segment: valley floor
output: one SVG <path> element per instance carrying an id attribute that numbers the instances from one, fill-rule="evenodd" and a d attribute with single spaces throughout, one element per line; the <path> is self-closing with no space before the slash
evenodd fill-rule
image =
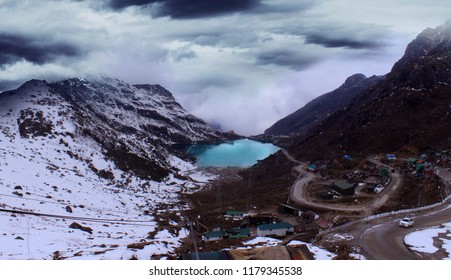
<path id="1" fill-rule="evenodd" d="M 331 251 L 335 258 L 356 259 L 415 259 L 419 257 L 413 252 L 415 245 L 410 245 L 411 241 L 403 243 L 403 237 L 409 232 L 432 226 L 439 226 L 448 220 L 442 220 L 434 216 L 428 216 L 427 223 L 418 221 L 413 229 L 409 231 L 398 227 L 398 220 L 406 215 L 417 217 L 422 211 L 426 213 L 447 205 L 438 203 L 435 208 L 429 205 L 442 201 L 449 189 L 438 182 L 436 177 L 448 182 L 451 174 L 446 168 L 435 167 L 435 175 L 427 177 L 416 177 L 411 175 L 404 165 L 405 159 L 401 159 L 396 163 L 383 160 L 384 156 L 372 156 L 362 162 L 368 162 L 358 166 L 374 165 L 376 177 L 380 168 L 393 169 L 383 191 L 379 193 L 369 193 L 365 188 L 359 187 L 351 200 L 341 196 L 330 201 L 319 199 L 317 191 L 311 192 L 320 185 L 330 185 L 330 183 L 324 182 L 321 175 L 307 171 L 308 166 L 285 153 L 285 157 L 295 165 L 291 166 L 294 177 L 286 182 L 285 191 L 276 184 L 272 184 L 273 190 L 266 189 L 264 179 L 259 181 L 260 186 L 252 188 L 252 170 L 242 170 L 226 171 L 227 178 L 215 182 L 211 189 L 189 195 L 193 210 L 187 211 L 187 217 L 198 217 L 198 221 L 207 227 L 198 232 L 198 237 L 208 229 L 238 227 L 247 223 L 247 218 L 232 221 L 223 216 L 226 211 L 247 209 L 247 215 L 261 217 L 271 216 L 275 221 L 289 222 L 300 227 L 296 235 L 278 239 L 281 244 L 289 244 L 291 240 L 315 244 Z M 390 224 L 392 230 L 400 235 L 401 241 L 397 244 L 403 247 L 406 253 L 398 255 L 383 254 L 377 255 L 372 253 L 369 248 L 381 245 L 377 243 L 364 245 L 365 239 L 362 234 L 368 229 L 385 223 Z M 311 225 L 301 218 L 290 214 L 281 214 L 277 206 L 280 203 L 288 203 L 306 212 L 314 209 L 320 218 Z M 202 242 L 199 250 L 204 251 L 212 251 L 243 246 L 249 239 L 226 241 Z M 441 252 L 442 256 L 422 254 L 421 259 L 448 258 L 449 254 L 440 247 L 435 247 Z M 446 245 L 449 238 L 449 232 L 443 232 L 440 241 Z M 354 171 L 346 171 L 339 174 L 363 174 L 366 170 Z M 383 232 L 376 231 L 377 237 L 388 236 Z M 185 248 L 188 252 L 193 244 L 187 243 Z M 420 192 L 431 192 L 429 198 Z M 352 229 L 356 227 L 361 229 L 355 233 Z M 266 196 L 267 192 L 272 193 L 271 197 Z M 338 181 L 333 177 L 330 182 Z M 263 175 L 255 174 L 254 178 Z M 406 192 L 408 197 L 402 198 Z"/>

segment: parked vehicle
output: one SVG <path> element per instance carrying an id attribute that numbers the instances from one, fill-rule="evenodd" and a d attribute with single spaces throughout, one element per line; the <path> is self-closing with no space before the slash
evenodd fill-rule
<path id="1" fill-rule="evenodd" d="M 413 226 L 414 222 L 412 218 L 406 218 L 408 217 L 401 219 L 399 223 L 399 226 L 404 227 L 406 228 L 411 227 Z"/>

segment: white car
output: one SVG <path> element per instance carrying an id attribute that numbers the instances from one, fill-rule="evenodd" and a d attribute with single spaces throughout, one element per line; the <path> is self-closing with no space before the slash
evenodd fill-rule
<path id="1" fill-rule="evenodd" d="M 410 227 L 412 227 L 414 222 L 412 218 L 404 218 L 399 221 L 399 226 L 407 228 Z"/>

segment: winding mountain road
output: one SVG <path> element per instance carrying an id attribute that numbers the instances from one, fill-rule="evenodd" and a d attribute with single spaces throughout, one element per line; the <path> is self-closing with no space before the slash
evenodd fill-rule
<path id="1" fill-rule="evenodd" d="M 368 216 L 375 210 L 379 208 L 386 203 L 386 202 L 399 188 L 402 184 L 402 175 L 397 171 L 390 173 L 390 181 L 389 185 L 385 187 L 383 191 L 369 203 L 364 203 L 360 205 L 348 205 L 340 203 L 327 203 L 314 201 L 306 195 L 305 191 L 307 184 L 319 177 L 316 174 L 305 171 L 307 164 L 293 158 L 287 151 L 283 150 L 284 155 L 291 161 L 300 164 L 294 167 L 294 170 L 300 174 L 298 180 L 293 185 L 291 191 L 291 197 L 295 202 L 305 206 L 323 210 L 333 211 L 337 211 Z M 367 160 L 379 166 L 384 166 L 389 167 L 379 162 L 375 156 L 369 156 Z"/>
<path id="2" fill-rule="evenodd" d="M 441 259 L 434 254 L 421 254 L 409 249 L 404 242 L 404 237 L 408 234 L 414 231 L 442 225 L 440 224 L 451 222 L 451 200 L 448 199 L 444 204 L 433 209 L 407 215 L 415 219 L 414 227 L 410 228 L 403 228 L 398 226 L 399 220 L 406 215 L 395 214 L 367 221 L 363 221 L 339 228 L 327 234 L 331 236 L 337 233 L 347 233 L 354 235 L 353 245 L 357 245 L 362 249 L 362 253 L 369 259 L 386 260 L 406 260 Z M 300 174 L 298 180 L 292 185 L 291 196 L 293 200 L 303 205 L 326 210 L 349 212 L 361 211 L 364 215 L 382 206 L 403 184 L 402 175 L 397 171 L 390 173 L 390 183 L 379 196 L 367 205 L 353 206 L 347 206 L 343 204 L 329 204 L 312 201 L 306 196 L 304 192 L 306 185 L 319 176 L 305 171 L 307 164 L 297 160 L 284 151 L 288 159 L 299 164 L 293 168 Z M 437 167 L 437 176 L 451 184 L 451 172 L 444 168 Z M 377 161 L 376 156 L 371 156 L 366 159 L 377 165 L 385 165 Z"/>
<path id="3" fill-rule="evenodd" d="M 408 234 L 415 231 L 441 225 L 445 223 L 451 222 L 451 200 L 448 199 L 443 205 L 431 210 L 424 211 L 415 215 L 409 215 L 415 222 L 413 227 L 408 229 L 399 227 L 398 222 L 401 216 L 391 216 L 374 220 L 366 227 L 361 228 L 360 232 L 355 232 L 353 236 L 358 236 L 358 244 L 370 259 L 389 260 L 441 259 L 434 254 L 420 254 L 409 249 L 404 243 L 404 237 Z M 451 172 L 444 168 L 438 167 L 438 171 L 437 176 L 451 184 Z"/>

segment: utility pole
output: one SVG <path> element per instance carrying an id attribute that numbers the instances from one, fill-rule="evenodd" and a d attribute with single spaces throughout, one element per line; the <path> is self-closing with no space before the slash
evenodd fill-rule
<path id="1" fill-rule="evenodd" d="M 194 249 L 195 256 L 196 260 L 199 260 L 199 254 L 197 244 L 196 238 L 196 234 L 193 228 L 193 224 L 191 220 L 189 222 L 190 229 L 190 233 L 192 238 Z"/>
<path id="2" fill-rule="evenodd" d="M 222 188 L 221 184 L 218 184 L 217 187 L 216 205 L 219 206 L 223 205 L 222 204 Z"/>
<path id="3" fill-rule="evenodd" d="M 252 186 L 252 177 L 251 168 L 249 168 L 249 172 L 248 183 L 248 188 L 251 188 Z"/>

